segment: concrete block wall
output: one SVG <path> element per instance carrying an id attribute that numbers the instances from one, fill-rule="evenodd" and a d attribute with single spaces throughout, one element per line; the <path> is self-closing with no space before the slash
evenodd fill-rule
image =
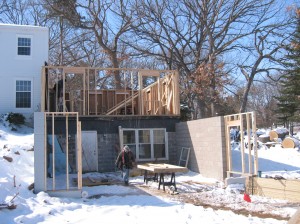
<path id="1" fill-rule="evenodd" d="M 187 147 L 191 149 L 190 154 L 188 166 L 190 170 L 201 174 L 206 177 L 215 178 L 222 181 L 226 178 L 226 150 L 224 124 L 224 117 L 211 117 L 213 118 L 201 119 L 192 121 L 182 122 L 176 124 L 176 143 L 178 151 L 178 158 L 180 154 L 181 147 Z"/>
<path id="2" fill-rule="evenodd" d="M 168 134 L 168 147 L 169 159 L 168 163 L 175 165 L 179 164 L 178 163 L 177 147 L 176 142 L 176 133 L 174 132 L 170 132 L 166 133 Z"/>
<path id="3" fill-rule="evenodd" d="M 117 157 L 119 150 L 119 138 L 118 134 L 99 134 L 97 135 L 98 141 L 97 139 L 98 145 L 98 171 L 101 172 L 107 172 L 114 171 L 115 167 L 115 161 Z"/>

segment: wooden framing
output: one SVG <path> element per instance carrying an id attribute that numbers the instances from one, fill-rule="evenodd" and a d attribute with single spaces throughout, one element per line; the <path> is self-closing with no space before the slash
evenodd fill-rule
<path id="1" fill-rule="evenodd" d="M 82 190 L 82 163 L 81 156 L 82 152 L 81 143 L 81 123 L 77 112 L 45 112 L 44 125 L 44 147 L 46 151 L 44 159 L 45 168 L 44 182 L 46 187 L 45 191 L 49 191 L 53 192 L 60 191 L 67 191 Z M 59 177 L 55 174 L 57 173 L 56 169 L 57 165 L 61 165 L 56 160 L 56 150 L 60 150 L 57 146 L 59 145 L 65 156 L 65 173 Z M 73 172 L 75 172 L 78 180 L 77 187 L 71 186 L 69 185 L 73 182 L 70 178 L 70 160 L 69 156 L 70 154 L 70 150 L 74 150 L 76 161 L 76 168 Z M 65 120 L 65 127 L 63 131 L 61 131 L 65 133 L 57 133 L 55 126 L 57 119 L 61 121 Z M 69 129 L 70 124 L 70 120 L 72 120 L 76 127 L 76 131 Z M 52 165 L 52 175 L 50 179 L 48 176 L 49 170 L 47 165 Z M 48 141 L 50 135 L 51 137 L 51 149 L 48 148 Z M 59 178 L 59 181 L 62 186 L 57 186 L 57 178 Z M 74 139 L 73 145 L 69 140 L 70 138 Z M 57 136 L 61 136 L 61 141 L 57 140 Z M 65 176 L 65 181 L 62 181 L 61 176 Z M 47 164 L 50 160 L 51 157 L 52 162 L 51 164 Z M 56 143 L 58 141 L 58 145 Z"/>
<path id="2" fill-rule="evenodd" d="M 153 70 L 131 69 L 96 68 L 86 67 L 47 66 L 42 67 L 42 93 L 46 97 L 42 97 L 41 104 L 41 112 L 78 112 L 80 116 L 114 116 L 118 115 L 123 116 L 127 115 L 134 116 L 162 116 L 166 115 L 171 116 L 180 116 L 179 83 L 178 72 L 173 70 Z M 120 79 L 120 83 L 115 81 L 116 72 Z"/>
<path id="3" fill-rule="evenodd" d="M 248 113 L 243 113 L 224 116 L 225 123 L 226 145 L 227 167 L 227 175 L 229 178 L 231 174 L 249 175 L 253 175 L 253 174 L 257 175 L 258 171 L 258 163 L 257 146 L 256 123 L 256 117 L 255 112 L 246 112 Z M 230 129 L 236 127 L 240 132 L 240 136 L 241 140 L 240 144 L 241 152 L 241 156 L 242 172 L 238 172 L 233 170 L 232 165 L 231 144 Z M 244 134 L 245 130 L 248 133 L 252 133 L 251 135 L 247 134 L 248 156 L 248 172 L 246 172 L 245 151 L 245 145 Z M 252 161 L 252 154 L 254 158 L 254 161 Z M 253 165 L 251 165 L 254 164 L 254 168 Z"/>

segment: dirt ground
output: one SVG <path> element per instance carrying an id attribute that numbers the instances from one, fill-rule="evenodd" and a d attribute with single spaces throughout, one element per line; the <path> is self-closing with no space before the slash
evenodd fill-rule
<path id="1" fill-rule="evenodd" d="M 242 200 L 236 200 L 235 203 L 228 203 L 228 198 L 224 199 L 220 198 L 216 199 L 211 191 L 211 186 L 207 185 L 203 185 L 202 188 L 199 188 L 198 192 L 193 192 L 183 191 L 179 188 L 177 192 L 167 186 L 165 192 L 161 189 L 159 190 L 151 185 L 142 184 L 144 185 L 137 184 L 131 187 L 136 187 L 149 194 L 155 196 L 165 197 L 171 200 L 192 204 L 196 206 L 202 206 L 206 208 L 211 208 L 215 210 L 222 210 L 231 211 L 237 214 L 248 216 L 255 216 L 261 218 L 273 218 L 279 220 L 284 220 L 288 221 L 291 217 L 282 211 L 286 208 L 299 208 L 300 204 L 296 203 L 291 203 L 287 202 L 281 203 L 269 203 L 268 201 L 262 202 L 253 202 L 256 203 L 249 206 L 247 205 L 248 203 Z M 189 185 L 194 185 L 195 183 L 188 182 L 182 184 L 186 186 Z M 253 210 L 253 207 L 259 207 L 260 209 Z M 243 193 L 238 197 L 243 199 Z"/>

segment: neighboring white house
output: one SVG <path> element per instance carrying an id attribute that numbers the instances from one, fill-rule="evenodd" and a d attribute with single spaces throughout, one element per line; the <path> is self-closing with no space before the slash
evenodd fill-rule
<path id="1" fill-rule="evenodd" d="M 23 25 L 5 24 L 0 24 L 0 114 L 11 112 L 24 114 L 24 116 L 28 118 L 36 111 L 40 111 L 41 93 L 41 66 L 43 66 L 45 62 L 48 62 L 48 55 L 49 29 L 45 27 Z"/>

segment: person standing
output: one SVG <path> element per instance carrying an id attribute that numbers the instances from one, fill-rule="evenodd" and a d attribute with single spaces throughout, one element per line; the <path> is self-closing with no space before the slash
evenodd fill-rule
<path id="1" fill-rule="evenodd" d="M 134 165 L 135 161 L 135 158 L 132 152 L 128 146 L 127 145 L 123 147 L 123 148 L 119 154 L 115 163 L 117 167 L 121 170 L 122 170 L 122 175 L 125 185 L 128 185 L 129 183 L 129 175 L 130 169 L 132 169 Z"/>

